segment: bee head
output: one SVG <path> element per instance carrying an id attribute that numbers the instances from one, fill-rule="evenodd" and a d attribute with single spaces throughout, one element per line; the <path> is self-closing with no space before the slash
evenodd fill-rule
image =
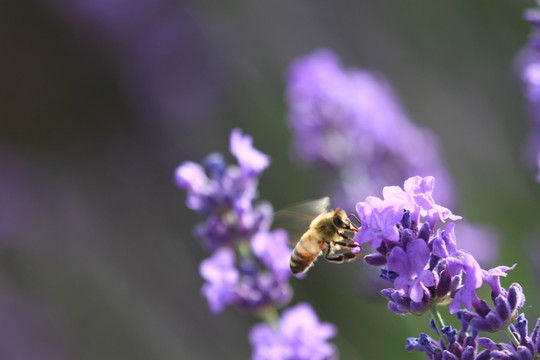
<path id="1" fill-rule="evenodd" d="M 346 213 L 343 209 L 336 209 L 334 210 L 333 219 L 333 223 L 336 227 L 336 228 L 350 231 L 355 232 L 359 229 L 353 224 L 351 222 L 348 217 Z"/>

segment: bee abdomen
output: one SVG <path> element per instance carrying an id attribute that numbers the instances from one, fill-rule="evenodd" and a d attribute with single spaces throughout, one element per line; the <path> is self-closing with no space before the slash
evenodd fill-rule
<path id="1" fill-rule="evenodd" d="M 292 273 L 296 274 L 307 271 L 307 270 L 318 256 L 322 250 L 324 246 L 324 242 L 314 244 L 310 241 L 309 237 L 303 236 L 301 240 L 297 244 L 294 249 L 291 255 L 290 262 L 290 268 Z"/>
<path id="2" fill-rule="evenodd" d="M 311 262 L 309 261 L 307 262 L 300 258 L 299 254 L 298 253 L 295 248 L 292 254 L 290 260 L 290 267 L 291 271 L 293 274 L 297 274 L 303 272 L 310 266 Z"/>

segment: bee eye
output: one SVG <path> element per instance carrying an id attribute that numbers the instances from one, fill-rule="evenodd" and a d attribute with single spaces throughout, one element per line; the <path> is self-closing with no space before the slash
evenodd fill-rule
<path id="1" fill-rule="evenodd" d="M 335 215 L 333 219 L 334 225 L 337 227 L 342 228 L 346 227 L 346 225 L 338 215 Z"/>

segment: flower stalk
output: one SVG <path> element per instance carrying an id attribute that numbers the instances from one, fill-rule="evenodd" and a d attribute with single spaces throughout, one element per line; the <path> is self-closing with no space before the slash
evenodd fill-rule
<path id="1" fill-rule="evenodd" d="M 430 306 L 430 311 L 437 330 L 440 337 L 445 345 L 448 346 L 448 342 L 447 338 L 443 335 L 443 330 L 445 327 L 444 321 L 438 309 L 438 304 L 434 301 L 433 301 Z"/>
<path id="2" fill-rule="evenodd" d="M 505 329 L 504 329 L 510 340 L 517 348 L 520 344 L 519 340 L 516 337 L 513 332 L 508 325 Z"/>

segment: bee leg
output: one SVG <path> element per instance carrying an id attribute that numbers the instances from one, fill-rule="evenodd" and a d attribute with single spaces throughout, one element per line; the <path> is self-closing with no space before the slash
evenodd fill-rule
<path id="1" fill-rule="evenodd" d="M 343 233 L 339 232 L 337 233 L 345 240 L 347 240 L 353 242 L 355 241 L 350 237 Z"/>
<path id="2" fill-rule="evenodd" d="M 335 244 L 339 245 L 344 247 L 351 248 L 359 247 L 360 245 L 354 242 L 353 243 L 349 243 L 341 241 L 334 241 Z"/>
<path id="3" fill-rule="evenodd" d="M 351 238 L 345 234 L 343 233 L 338 232 L 339 235 L 345 240 L 350 241 L 352 246 L 348 245 L 342 241 L 334 241 L 339 245 L 341 245 L 347 247 L 358 247 L 359 245 Z"/>
<path id="4" fill-rule="evenodd" d="M 349 251 L 343 253 L 339 255 L 334 255 L 330 248 L 331 247 L 327 247 L 324 254 L 325 259 L 330 262 L 341 263 L 345 261 L 350 261 L 354 259 L 360 255 L 360 253 L 353 253 Z"/>
<path id="5" fill-rule="evenodd" d="M 341 255 L 336 256 L 334 257 L 325 257 L 326 260 L 330 262 L 341 263 L 342 263 L 345 261 L 350 261 L 356 258 L 357 258 L 360 253 L 356 254 L 352 253 L 344 253 Z"/>

